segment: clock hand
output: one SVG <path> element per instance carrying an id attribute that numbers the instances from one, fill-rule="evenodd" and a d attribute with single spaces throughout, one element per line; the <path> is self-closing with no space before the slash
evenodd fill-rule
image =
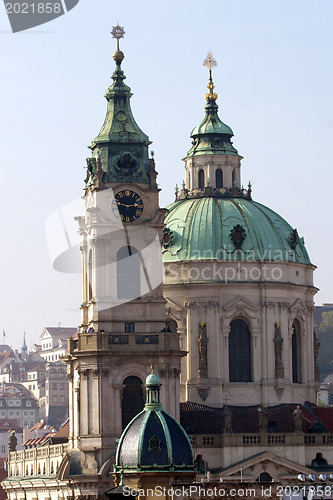
<path id="1" fill-rule="evenodd" d="M 122 203 L 117 201 L 117 205 L 120 205 L 128 208 L 133 206 L 134 205 L 130 205 L 124 204 Z"/>

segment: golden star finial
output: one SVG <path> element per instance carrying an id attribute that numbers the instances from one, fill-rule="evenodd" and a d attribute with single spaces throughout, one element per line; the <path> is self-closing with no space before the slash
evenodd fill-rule
<path id="1" fill-rule="evenodd" d="M 210 71 L 213 68 L 211 67 L 217 66 L 217 63 L 213 56 L 211 51 L 210 50 L 207 54 L 206 58 L 203 63 L 203 65 L 208 67 Z"/>
<path id="2" fill-rule="evenodd" d="M 212 68 L 217 65 L 217 63 L 213 56 L 211 51 L 210 50 L 207 54 L 206 58 L 203 63 L 203 65 L 208 67 L 209 69 L 209 80 L 208 87 L 209 93 L 205 96 L 207 101 L 208 100 L 217 100 L 218 96 L 217 94 L 213 92 L 214 88 L 214 86 L 212 78 Z"/>
<path id="3" fill-rule="evenodd" d="M 114 28 L 113 26 L 112 29 L 111 33 L 113 37 L 117 39 L 117 50 L 119 50 L 119 40 L 120 38 L 124 38 L 125 30 L 124 32 L 124 27 L 120 27 L 118 21 L 117 24 Z"/>

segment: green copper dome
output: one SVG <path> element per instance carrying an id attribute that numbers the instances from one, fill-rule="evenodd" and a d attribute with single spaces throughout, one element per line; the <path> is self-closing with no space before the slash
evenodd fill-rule
<path id="1" fill-rule="evenodd" d="M 117 449 L 116 456 L 115 471 L 131 471 L 135 472 L 146 471 L 194 471 L 194 464 L 192 448 L 188 437 L 181 425 L 163 409 L 160 400 L 160 389 L 161 385 L 160 378 L 152 372 L 146 379 L 146 402 L 144 410 L 131 421 L 122 433 Z"/>
<path id="2" fill-rule="evenodd" d="M 279 261 L 294 262 L 311 265 L 308 254 L 305 248 L 303 238 L 299 238 L 297 230 L 292 228 L 285 220 L 272 210 L 261 204 L 248 199 L 238 198 L 206 197 L 208 196 L 180 200 L 169 206 L 165 220 L 166 230 L 169 235 L 168 244 L 164 245 L 163 259 L 165 263 L 171 262 L 204 260 L 251 261 Z"/>

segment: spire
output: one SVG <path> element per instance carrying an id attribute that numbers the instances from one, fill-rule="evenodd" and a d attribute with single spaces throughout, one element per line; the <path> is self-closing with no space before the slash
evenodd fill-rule
<path id="1" fill-rule="evenodd" d="M 213 83 L 212 76 L 212 67 L 217 66 L 217 63 L 213 56 L 211 52 L 209 51 L 205 60 L 204 61 L 203 66 L 207 66 L 209 69 L 209 82 L 207 87 L 209 91 L 209 93 L 205 95 L 206 100 L 209 101 L 216 101 L 218 97 L 218 95 L 213 92 L 213 91 L 215 87 Z"/>
<path id="2" fill-rule="evenodd" d="M 232 146 L 231 137 L 234 135 L 232 129 L 221 121 L 218 115 L 218 105 L 216 103 L 218 96 L 214 91 L 215 86 L 213 82 L 212 72 L 212 68 L 218 64 L 209 50 L 203 65 L 208 67 L 209 71 L 208 93 L 205 96 L 206 100 L 205 113 L 205 119 L 196 127 L 191 131 L 192 147 L 187 154 L 188 157 L 193 156 L 209 154 L 223 155 L 238 155 L 237 150 Z"/>
<path id="3" fill-rule="evenodd" d="M 87 158 L 88 169 L 86 181 L 86 186 L 96 185 L 97 173 L 97 167 L 99 167 L 103 182 L 137 182 L 148 183 L 150 166 L 148 154 L 148 145 L 151 144 L 148 137 L 137 124 L 133 116 L 130 104 L 131 88 L 124 83 L 126 77 L 121 66 L 125 57 L 123 52 L 119 49 L 119 41 L 125 34 L 124 28 L 117 24 L 110 32 L 117 42 L 117 48 L 113 55 L 116 66 L 112 76 L 113 82 L 106 92 L 105 97 L 108 102 L 107 111 L 104 123 L 98 135 L 92 142 L 90 147 L 93 158 Z"/>
<path id="4" fill-rule="evenodd" d="M 27 352 L 26 338 L 25 331 L 24 332 L 23 343 L 21 349 L 22 352 L 25 353 Z"/>

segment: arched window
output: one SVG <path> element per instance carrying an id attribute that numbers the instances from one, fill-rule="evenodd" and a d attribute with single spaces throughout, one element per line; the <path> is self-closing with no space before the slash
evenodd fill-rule
<path id="1" fill-rule="evenodd" d="M 198 175 L 198 185 L 199 189 L 203 189 L 205 186 L 205 179 L 204 170 L 202 169 L 200 169 Z"/>
<path id="2" fill-rule="evenodd" d="M 269 483 L 273 481 L 273 480 L 272 476 L 268 473 L 266 472 L 262 472 L 256 480 L 256 482 L 265 483 Z"/>
<path id="3" fill-rule="evenodd" d="M 197 472 L 205 473 L 205 462 L 201 454 L 198 454 L 196 457 L 196 468 Z"/>
<path id="4" fill-rule="evenodd" d="M 236 179 L 236 174 L 235 170 L 233 170 L 232 175 L 232 186 L 235 187 Z"/>
<path id="5" fill-rule="evenodd" d="M 223 174 L 221 169 L 219 168 L 218 168 L 215 173 L 216 188 L 222 188 L 223 186 Z"/>
<path id="6" fill-rule="evenodd" d="M 240 319 L 235 319 L 230 323 L 229 344 L 229 378 L 230 382 L 248 382 L 252 380 L 251 369 L 251 335 L 247 323 Z"/>
<path id="7" fill-rule="evenodd" d="M 117 295 L 118 299 L 126 299 L 133 300 L 140 297 L 140 256 L 136 248 L 129 246 L 124 246 L 117 253 Z"/>
<path id="8" fill-rule="evenodd" d="M 122 429 L 124 430 L 130 421 L 143 409 L 144 405 L 144 400 L 143 396 L 142 383 L 141 379 L 135 376 L 130 376 L 125 379 L 123 383 L 125 386 L 123 390 L 122 407 Z"/>
<path id="9" fill-rule="evenodd" d="M 292 379 L 293 383 L 302 383 L 302 378 L 301 374 L 302 370 L 301 359 L 301 345 L 300 326 L 298 321 L 294 320 L 292 327 L 293 332 L 292 335 Z"/>

